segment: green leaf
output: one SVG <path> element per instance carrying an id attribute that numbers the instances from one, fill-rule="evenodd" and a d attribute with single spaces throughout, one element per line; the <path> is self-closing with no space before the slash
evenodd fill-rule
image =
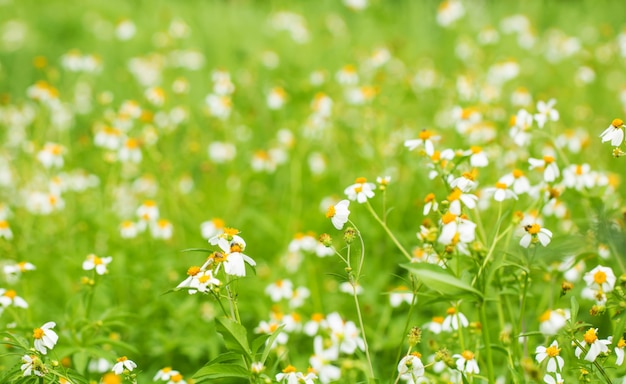
<path id="1" fill-rule="evenodd" d="M 412 263 L 410 264 L 403 264 L 402 267 L 408 270 L 418 277 L 426 287 L 437 291 L 445 295 L 457 296 L 464 294 L 469 294 L 479 299 L 483 298 L 483 294 L 467 283 L 456 277 L 446 270 L 437 265 L 425 263 Z"/>
<path id="2" fill-rule="evenodd" d="M 571 324 L 575 324 L 577 321 L 577 317 L 579 310 L 579 305 L 575 297 L 576 296 L 571 296 L 571 297 L 570 320 Z"/>
<path id="3" fill-rule="evenodd" d="M 216 328 L 219 333 L 223 336 L 225 345 L 228 350 L 238 352 L 245 355 L 249 361 L 253 357 L 248 344 L 246 328 L 234 321 L 225 317 L 220 317 L 215 320 L 217 320 Z"/>
<path id="4" fill-rule="evenodd" d="M 274 331 L 267 341 L 266 345 L 265 343 L 265 348 L 261 358 L 260 362 L 264 364 L 272 348 L 272 346 L 274 342 L 277 337 L 282 331 L 283 327 L 284 328 L 285 324 L 284 324 Z"/>
<path id="5" fill-rule="evenodd" d="M 232 363 L 228 364 L 219 364 L 209 365 L 202 368 L 192 377 L 196 383 L 209 382 L 216 379 L 223 378 L 238 378 L 247 379 L 251 376 L 251 372 L 240 364 Z"/>
<path id="6" fill-rule="evenodd" d="M 213 250 L 201 248 L 190 248 L 186 249 L 179 251 L 185 253 L 188 252 L 198 252 L 209 253 L 213 253 Z"/>

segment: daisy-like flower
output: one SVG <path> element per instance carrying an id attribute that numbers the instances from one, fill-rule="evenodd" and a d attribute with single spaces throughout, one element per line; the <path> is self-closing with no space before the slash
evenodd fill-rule
<path id="1" fill-rule="evenodd" d="M 614 351 L 616 355 L 616 360 L 615 364 L 619 366 L 623 365 L 624 359 L 624 349 L 626 346 L 626 342 L 623 337 L 622 337 L 615 346 Z"/>
<path id="2" fill-rule="evenodd" d="M 57 325 L 53 322 L 47 322 L 42 326 L 33 330 L 34 346 L 36 350 L 45 355 L 48 349 L 52 350 L 58 340 L 58 336 L 52 329 Z"/>
<path id="3" fill-rule="evenodd" d="M 487 166 L 489 162 L 487 157 L 485 153 L 482 148 L 483 147 L 477 146 L 473 146 L 463 154 L 470 157 L 470 166 L 478 168 Z"/>
<path id="4" fill-rule="evenodd" d="M 555 310 L 548 310 L 543 313 L 539 318 L 540 324 L 540 332 L 546 336 L 555 335 L 566 325 L 567 321 L 570 317 L 570 311 L 567 309 L 557 309 Z"/>
<path id="5" fill-rule="evenodd" d="M 130 360 L 125 356 L 123 356 L 117 359 L 117 363 L 113 365 L 112 370 L 115 374 L 119 375 L 123 373 L 124 371 L 125 370 L 132 371 L 137 367 L 136 363 L 131 360 Z"/>
<path id="6" fill-rule="evenodd" d="M 331 340 L 340 351 L 350 355 L 354 353 L 357 348 L 364 352 L 365 346 L 363 339 L 359 335 L 359 330 L 352 321 L 344 321 L 338 313 L 335 312 L 330 314 L 326 318 L 326 324 L 331 336 Z"/>
<path id="7" fill-rule="evenodd" d="M 405 140 L 404 145 L 407 149 L 411 151 L 419 147 L 423 146 L 425 151 L 426 155 L 431 156 L 434 154 L 434 141 L 438 141 L 440 137 L 436 135 L 432 132 L 428 130 L 424 129 L 419 133 L 418 139 Z"/>
<path id="8" fill-rule="evenodd" d="M 404 302 L 410 305 L 413 301 L 414 295 L 408 288 L 404 286 L 400 286 L 390 293 L 389 297 L 390 305 L 395 308 L 399 306 Z"/>
<path id="9" fill-rule="evenodd" d="M 164 367 L 166 368 L 159 369 L 159 370 L 152 380 L 155 381 L 159 380 L 163 380 L 163 381 L 171 379 L 174 375 L 178 374 L 179 372 L 175 370 L 170 367 Z"/>
<path id="10" fill-rule="evenodd" d="M 13 237 L 13 233 L 10 227 L 8 222 L 5 220 L 0 220 L 0 238 L 4 238 L 10 241 Z"/>
<path id="11" fill-rule="evenodd" d="M 438 204 L 436 200 L 436 196 L 432 193 L 429 193 L 424 199 L 424 204 L 423 213 L 426 217 L 431 211 L 435 212 L 438 208 Z"/>
<path id="12" fill-rule="evenodd" d="M 120 225 L 119 230 L 120 228 L 120 236 L 123 238 L 135 238 L 138 234 L 138 226 L 132 221 L 128 220 L 124 220 Z"/>
<path id="13" fill-rule="evenodd" d="M 426 329 L 435 334 L 439 334 L 443 331 L 443 327 L 444 317 L 440 316 L 435 316 L 437 317 L 433 317 L 431 321 L 424 324 L 422 328 Z"/>
<path id="14" fill-rule="evenodd" d="M 446 27 L 452 24 L 459 19 L 465 14 L 465 10 L 462 3 L 457 0 L 445 0 L 438 6 L 436 19 L 439 25 Z"/>
<path id="15" fill-rule="evenodd" d="M 112 256 L 104 257 L 99 257 L 94 254 L 89 254 L 86 259 L 83 263 L 82 268 L 86 271 L 91 270 L 95 270 L 98 275 L 104 275 L 107 271 L 107 266 L 112 260 Z"/>
<path id="16" fill-rule="evenodd" d="M 225 224 L 223 220 L 219 218 L 213 218 L 210 220 L 206 221 L 201 224 L 201 229 L 202 237 L 207 240 L 216 236 L 223 233 L 224 228 Z"/>
<path id="17" fill-rule="evenodd" d="M 444 319 L 441 326 L 443 331 L 452 332 L 453 330 L 457 330 L 462 327 L 463 328 L 468 327 L 469 322 L 465 315 L 460 312 L 454 307 L 451 307 L 446 310 L 447 315 Z"/>
<path id="18" fill-rule="evenodd" d="M 586 360 L 592 362 L 596 359 L 599 354 L 609 352 L 608 346 L 612 342 L 609 340 L 603 340 L 598 338 L 597 333 L 597 328 L 591 328 L 584 334 L 583 339 L 580 343 L 584 347 L 589 348 L 584 358 Z M 575 352 L 576 357 L 579 359 L 583 351 L 580 347 L 576 347 Z"/>
<path id="19" fill-rule="evenodd" d="M 417 379 L 424 376 L 424 366 L 421 360 L 421 357 L 417 351 L 402 358 L 397 367 L 397 369 L 401 379 L 408 382 L 409 384 L 413 384 L 417 383 Z"/>
<path id="20" fill-rule="evenodd" d="M 555 373 L 554 376 L 553 376 L 549 374 L 544 375 L 543 379 L 545 384 L 561 384 L 565 383 L 560 373 Z"/>
<path id="21" fill-rule="evenodd" d="M 456 365 L 458 370 L 467 374 L 478 374 L 480 371 L 473 352 L 467 350 L 460 354 L 456 354 L 451 357 L 457 358 Z"/>
<path id="22" fill-rule="evenodd" d="M 326 217 L 331 219 L 332 223 L 337 230 L 341 230 L 347 221 L 350 213 L 349 209 L 348 209 L 350 201 L 348 200 L 342 200 L 335 205 L 330 205 L 326 213 Z"/>
<path id="23" fill-rule="evenodd" d="M 478 197 L 473 194 L 463 193 L 460 188 L 455 188 L 447 197 L 448 202 L 450 203 L 449 208 L 449 212 L 455 215 L 461 215 L 462 205 L 466 206 L 467 208 L 471 209 L 475 208 Z"/>
<path id="24" fill-rule="evenodd" d="M 583 278 L 587 284 L 589 288 L 600 291 L 605 293 L 613 290 L 616 280 L 616 278 L 611 268 L 598 265 L 597 267 L 585 274 Z"/>
<path id="25" fill-rule="evenodd" d="M 475 240 L 475 234 L 476 224 L 464 218 L 451 213 L 452 212 L 448 212 L 443 215 L 441 221 L 443 226 L 441 230 L 441 234 L 437 240 L 440 244 L 447 245 L 460 242 L 465 244 L 470 243 Z"/>
<path id="26" fill-rule="evenodd" d="M 223 264 L 225 273 L 229 275 L 238 276 L 242 277 L 246 275 L 245 266 L 246 263 L 252 266 L 256 266 L 256 262 L 251 258 L 243 253 L 245 249 L 246 244 L 242 237 L 236 235 L 240 232 L 236 229 L 230 228 L 225 228 L 223 234 L 215 236 L 214 238 L 210 239 L 210 243 L 214 245 L 217 244 L 223 252 L 215 252 L 212 256 L 214 262 L 219 263 L 218 268 Z"/>
<path id="27" fill-rule="evenodd" d="M 283 299 L 290 299 L 293 295 L 293 286 L 292 282 L 288 279 L 280 279 L 271 284 L 266 287 L 265 292 L 270 297 L 273 302 L 278 302 Z"/>
<path id="28" fill-rule="evenodd" d="M 63 156 L 65 149 L 64 147 L 58 144 L 49 142 L 45 144 L 43 149 L 38 153 L 37 158 L 42 164 L 45 168 L 49 168 L 53 167 L 58 168 L 62 167 L 64 163 Z"/>
<path id="29" fill-rule="evenodd" d="M 550 99 L 548 102 L 540 101 L 537 104 L 537 111 L 539 112 L 534 115 L 535 120 L 540 128 L 544 128 L 543 127 L 547 121 L 559 121 L 559 112 L 553 108 L 556 103 L 556 99 Z"/>
<path id="30" fill-rule="evenodd" d="M 271 89 L 266 98 L 266 103 L 269 109 L 276 110 L 282 108 L 285 102 L 287 97 L 287 93 L 285 91 L 282 87 L 275 87 Z"/>
<path id="31" fill-rule="evenodd" d="M 164 219 L 160 219 L 152 223 L 150 227 L 152 236 L 153 238 L 167 240 L 171 238 L 173 234 L 173 224 L 168 220 Z"/>
<path id="32" fill-rule="evenodd" d="M 339 351 L 335 348 L 324 348 L 324 339 L 320 336 L 316 336 L 314 340 L 314 353 L 310 358 L 309 363 L 318 375 L 321 383 L 328 383 L 336 381 L 341 378 L 341 369 L 331 363 L 338 359 L 339 355 Z"/>
<path id="33" fill-rule="evenodd" d="M 0 305 L 3 307 L 13 306 L 23 308 L 28 308 L 28 304 L 22 297 L 18 296 L 15 290 L 7 290 L 0 287 Z"/>
<path id="34" fill-rule="evenodd" d="M 621 145 L 624 140 L 624 130 L 625 126 L 623 120 L 616 118 L 612 122 L 609 127 L 604 130 L 600 136 L 603 142 L 610 141 L 612 146 L 616 147 Z"/>
<path id="35" fill-rule="evenodd" d="M 551 231 L 545 228 L 542 228 L 539 224 L 535 223 L 533 224 L 529 224 L 524 227 L 526 234 L 524 234 L 520 241 L 520 245 L 524 247 L 524 248 L 528 248 L 531 243 L 535 245 L 538 241 L 544 247 L 550 243 L 552 235 Z"/>
<path id="36" fill-rule="evenodd" d="M 482 191 L 488 194 L 493 194 L 494 200 L 500 202 L 504 201 L 506 199 L 513 199 L 517 200 L 518 198 L 516 194 L 512 190 L 508 189 L 507 184 L 500 182 L 496 182 L 495 187 L 486 188 Z"/>
<path id="37" fill-rule="evenodd" d="M 140 147 L 140 143 L 138 139 L 132 138 L 126 138 L 123 142 L 121 146 L 118 151 L 118 159 L 122 162 L 140 163 L 142 159 L 142 153 Z"/>
<path id="38" fill-rule="evenodd" d="M 546 371 L 549 372 L 559 372 L 563 369 L 564 365 L 564 359 L 560 355 L 561 350 L 558 346 L 558 342 L 554 340 L 549 347 L 542 346 L 538 346 L 535 351 L 536 355 L 536 359 L 537 363 L 541 364 L 544 360 L 548 359 Z"/>
<path id="39" fill-rule="evenodd" d="M 530 165 L 530 169 L 539 169 L 544 171 L 543 175 L 544 181 L 550 183 L 560 176 L 560 172 L 554 157 L 549 155 L 545 155 L 542 159 L 533 158 L 529 158 L 528 161 Z"/>
<path id="40" fill-rule="evenodd" d="M 450 187 L 459 189 L 463 192 L 468 192 L 476 187 L 477 183 L 475 179 L 477 175 L 476 169 L 474 169 L 470 172 L 464 172 L 461 176 L 454 179 L 450 182 Z"/>
<path id="41" fill-rule="evenodd" d="M 344 190 L 344 192 L 347 196 L 349 200 L 355 200 L 359 203 L 364 203 L 370 198 L 374 197 L 374 189 L 376 188 L 375 184 L 367 182 L 366 178 L 362 177 L 356 178 L 355 184 L 351 185 Z"/>
<path id="42" fill-rule="evenodd" d="M 29 376 L 34 375 L 42 377 L 46 374 L 46 370 L 45 366 L 38 356 L 34 355 L 24 355 L 22 358 L 22 364 L 20 368 L 23 373 L 23 376 Z"/>
<path id="43" fill-rule="evenodd" d="M 279 373 L 275 376 L 276 381 L 289 384 L 297 384 L 302 373 L 297 371 L 296 367 L 289 365 L 283 369 L 281 373 Z"/>

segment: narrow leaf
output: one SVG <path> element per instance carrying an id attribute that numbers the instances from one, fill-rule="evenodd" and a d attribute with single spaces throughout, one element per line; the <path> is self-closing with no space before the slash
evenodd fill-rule
<path id="1" fill-rule="evenodd" d="M 437 265 L 425 263 L 412 263 L 410 264 L 403 264 L 402 267 L 410 271 L 420 279 L 426 287 L 430 288 L 446 295 L 457 295 L 465 293 L 469 293 L 482 300 L 483 294 L 467 283 L 459 279 L 444 269 Z"/>

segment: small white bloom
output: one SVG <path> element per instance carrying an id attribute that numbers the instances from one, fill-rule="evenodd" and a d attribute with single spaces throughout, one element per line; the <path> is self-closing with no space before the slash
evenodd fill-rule
<path id="1" fill-rule="evenodd" d="M 133 361 L 128 359 L 126 356 L 123 356 L 117 359 L 117 363 L 112 367 L 112 371 L 116 374 L 119 375 L 123 373 L 125 369 L 129 371 L 133 371 L 137 366 Z"/>
<path id="2" fill-rule="evenodd" d="M 342 200 L 335 205 L 331 205 L 328 209 L 326 215 L 327 218 L 330 218 L 332 223 L 337 230 L 341 230 L 345 224 L 349 219 L 350 210 L 348 209 L 350 201 L 348 200 Z"/>
<path id="3" fill-rule="evenodd" d="M 58 336 L 52 329 L 57 325 L 53 322 L 48 322 L 39 328 L 34 329 L 33 334 L 34 342 L 34 346 L 36 350 L 45 355 L 48 349 L 52 350 L 58 340 Z"/>

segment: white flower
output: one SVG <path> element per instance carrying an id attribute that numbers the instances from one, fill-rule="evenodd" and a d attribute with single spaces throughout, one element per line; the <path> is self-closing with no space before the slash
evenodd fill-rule
<path id="1" fill-rule="evenodd" d="M 587 354 L 585 355 L 584 359 L 591 362 L 595 361 L 595 360 L 599 354 L 609 352 L 608 346 L 612 342 L 609 340 L 602 340 L 597 337 L 597 328 L 591 328 L 583 335 L 583 341 L 579 342 L 584 345 L 583 346 L 588 348 Z M 578 359 L 583 352 L 580 347 L 576 347 L 575 354 Z"/>
<path id="2" fill-rule="evenodd" d="M 240 276 L 242 277 L 246 275 L 245 265 L 246 263 L 252 266 L 256 266 L 256 262 L 248 256 L 242 253 L 245 250 L 246 242 L 239 236 L 235 234 L 239 231 L 230 228 L 226 228 L 224 233 L 216 236 L 210 239 L 210 243 L 214 245 L 216 244 L 222 249 L 223 253 L 218 252 L 214 253 L 214 262 L 218 262 L 224 266 L 224 270 L 227 275 Z"/>
<path id="3" fill-rule="evenodd" d="M 175 370 L 174 370 L 170 367 L 167 367 L 160 369 L 155 376 L 154 375 L 153 381 L 163 381 L 170 380 L 171 377 L 176 375 L 180 373 L 179 372 Z"/>
<path id="4" fill-rule="evenodd" d="M 355 200 L 359 203 L 366 203 L 367 199 L 371 198 L 375 195 L 373 191 L 376 187 L 375 184 L 366 182 L 366 178 L 360 177 L 356 179 L 355 184 L 351 185 L 344 190 L 344 192 L 347 196 L 349 200 Z"/>
<path id="5" fill-rule="evenodd" d="M 52 329 L 57 325 L 53 322 L 46 322 L 42 327 L 34 329 L 33 334 L 34 342 L 34 346 L 36 350 L 43 354 L 47 354 L 47 349 L 52 349 L 58 340 L 58 336 Z"/>
<path id="6" fill-rule="evenodd" d="M 540 324 L 540 332 L 546 335 L 556 335 L 560 329 L 562 329 L 566 324 L 570 317 L 570 311 L 567 309 L 558 309 L 554 310 L 548 310 L 543 313 L 539 318 Z"/>
<path id="7" fill-rule="evenodd" d="M 424 376 L 424 366 L 418 354 L 414 353 L 406 356 L 402 358 L 397 367 L 397 369 L 401 379 L 406 381 L 410 384 L 413 384 L 417 382 L 417 378 Z"/>
<path id="8" fill-rule="evenodd" d="M 116 374 L 119 375 L 123 373 L 125 369 L 129 371 L 131 371 L 138 366 L 132 360 L 130 360 L 125 356 L 123 356 L 117 359 L 117 363 L 112 367 L 112 371 Z"/>
<path id="9" fill-rule="evenodd" d="M 16 291 L 11 289 L 7 290 L 0 287 L 0 313 L 3 307 L 7 307 L 11 305 L 22 308 L 28 308 L 27 302 L 21 297 L 17 295 Z"/>
<path id="10" fill-rule="evenodd" d="M 538 113 L 534 115 L 535 120 L 540 128 L 544 128 L 543 127 L 547 121 L 559 121 L 559 112 L 552 107 L 556 104 L 556 99 L 550 99 L 547 103 L 543 101 L 539 101 L 537 104 L 537 109 Z"/>
<path id="11" fill-rule="evenodd" d="M 447 310 L 447 315 L 443 321 L 441 327 L 443 331 L 452 332 L 453 330 L 457 330 L 461 327 L 468 327 L 469 323 L 468 319 L 460 312 L 458 312 L 456 308 L 452 307 Z"/>
<path id="12" fill-rule="evenodd" d="M 90 254 L 87 256 L 87 260 L 84 261 L 82 267 L 86 271 L 95 269 L 96 273 L 99 275 L 104 275 L 107 271 L 107 266 L 112 260 L 112 256 L 104 257 L 100 258 L 94 254 Z"/>
<path id="13" fill-rule="evenodd" d="M 456 365 L 458 370 L 468 374 L 478 374 L 480 371 L 476 361 L 474 358 L 474 354 L 470 351 L 466 350 L 461 354 L 456 354 L 451 357 L 457 358 Z"/>
<path id="14" fill-rule="evenodd" d="M 610 141 L 612 146 L 620 146 L 624 140 L 624 122 L 620 119 L 614 119 L 607 129 L 605 129 L 599 137 L 602 138 L 602 142 Z"/>
<path id="15" fill-rule="evenodd" d="M 545 384 L 563 384 L 564 382 L 560 373 L 555 373 L 555 374 L 554 378 L 552 375 L 548 374 L 544 375 L 544 377 L 543 379 Z"/>
<path id="16" fill-rule="evenodd" d="M 45 373 L 44 371 L 45 367 L 42 363 L 40 359 L 35 355 L 25 355 L 21 358 L 23 363 L 20 368 L 23 372 L 23 376 L 31 376 L 33 373 L 37 376 L 43 377 Z"/>
<path id="17" fill-rule="evenodd" d="M 558 343 L 555 339 L 549 347 L 539 346 L 535 349 L 537 363 L 541 364 L 545 359 L 549 359 L 547 365 L 546 372 L 559 372 L 563 369 L 564 365 L 564 359 L 559 355 L 560 351 L 560 348 L 558 348 Z"/>
<path id="18" fill-rule="evenodd" d="M 270 297 L 273 302 L 277 302 L 283 299 L 290 299 L 293 295 L 293 286 L 292 282 L 288 279 L 281 279 L 271 284 L 266 287 L 265 292 Z"/>
<path id="19" fill-rule="evenodd" d="M 509 190 L 507 184 L 499 182 L 497 182 L 495 187 L 486 188 L 482 191 L 488 194 L 493 194 L 494 200 L 500 202 L 504 201 L 506 199 L 513 199 L 517 200 L 518 198 L 516 194 L 513 191 Z"/>
<path id="20" fill-rule="evenodd" d="M 534 168 L 542 169 L 544 173 L 543 175 L 544 181 L 549 183 L 553 181 L 560 176 L 560 172 L 554 157 L 549 155 L 544 155 L 543 159 L 529 158 L 528 161 L 530 165 L 530 169 L 536 169 Z"/>
<path id="21" fill-rule="evenodd" d="M 342 200 L 335 205 L 330 205 L 327 211 L 326 216 L 328 218 L 330 218 L 332 223 L 337 230 L 341 230 L 345 224 L 348 220 L 350 212 L 348 209 L 350 201 L 348 200 Z"/>
<path id="22" fill-rule="evenodd" d="M 434 154 L 434 146 L 433 141 L 438 141 L 441 136 L 434 135 L 430 130 L 423 129 L 419 134 L 419 138 L 417 139 L 406 140 L 403 145 L 411 151 L 423 145 L 426 155 L 431 156 Z"/>
<path id="23" fill-rule="evenodd" d="M 538 242 L 545 247 L 550 243 L 552 235 L 551 231 L 545 228 L 543 228 L 538 224 L 529 224 L 524 227 L 527 233 L 521 238 L 520 243 L 524 248 L 528 248 L 531 243 L 535 244 Z"/>
<path id="24" fill-rule="evenodd" d="M 583 278 L 587 284 L 589 288 L 596 289 L 606 293 L 612 291 L 616 281 L 616 278 L 611 268 L 598 265 L 597 267 L 585 274 Z"/>

